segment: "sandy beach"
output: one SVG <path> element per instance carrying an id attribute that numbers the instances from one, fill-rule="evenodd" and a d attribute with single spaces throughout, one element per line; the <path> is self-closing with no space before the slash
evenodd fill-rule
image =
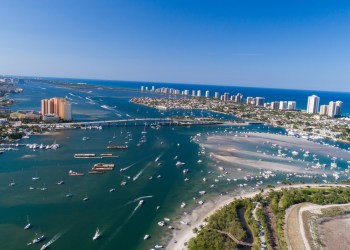
<path id="1" fill-rule="evenodd" d="M 186 220 L 190 225 L 181 225 L 180 230 L 174 230 L 173 235 L 171 240 L 166 247 L 166 249 L 175 250 L 188 249 L 184 244 L 196 235 L 192 232 L 194 228 L 198 228 L 200 225 L 204 225 L 204 220 L 208 217 L 214 213 L 219 209 L 230 203 L 236 199 L 243 198 L 249 198 L 253 197 L 259 193 L 259 190 L 254 192 L 237 195 L 229 197 L 220 197 L 204 205 L 193 210 L 191 214 L 185 215 L 183 216 L 182 220 Z M 347 187 L 350 185 L 334 184 L 329 184 L 325 185 L 321 184 L 299 184 L 293 185 L 281 186 L 273 190 L 278 191 L 284 188 L 293 188 L 316 187 Z M 270 190 L 264 190 L 264 194 L 270 192 Z M 176 241 L 178 243 L 173 243 Z"/>

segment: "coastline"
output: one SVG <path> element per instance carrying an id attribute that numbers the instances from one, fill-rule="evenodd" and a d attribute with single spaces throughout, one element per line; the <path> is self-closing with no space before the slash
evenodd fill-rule
<path id="1" fill-rule="evenodd" d="M 191 221 L 189 226 L 182 227 L 180 231 L 173 232 L 171 239 L 165 248 L 172 250 L 182 250 L 188 248 L 184 245 L 191 239 L 197 235 L 192 230 L 196 228 L 205 223 L 205 219 L 213 214 L 225 206 L 237 199 L 241 199 L 251 198 L 262 192 L 260 191 L 255 191 L 239 195 L 235 195 L 230 197 L 221 197 L 216 199 L 212 202 L 213 206 L 211 207 L 206 206 L 198 207 L 191 211 L 191 214 L 196 214 L 197 219 L 193 222 Z M 279 191 L 285 188 L 290 189 L 297 188 L 316 187 L 320 188 L 339 187 L 349 187 L 350 185 L 342 184 L 296 184 L 294 185 L 284 185 L 271 189 L 264 190 L 262 194 L 267 194 L 272 191 Z M 182 216 L 181 220 L 186 219 L 188 215 L 186 216 Z M 177 241 L 177 243 L 173 242 Z"/>

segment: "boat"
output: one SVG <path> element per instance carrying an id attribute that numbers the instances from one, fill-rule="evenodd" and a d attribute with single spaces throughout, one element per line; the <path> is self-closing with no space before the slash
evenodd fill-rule
<path id="1" fill-rule="evenodd" d="M 85 201 L 89 200 L 88 196 L 86 195 L 83 199 L 83 201 Z"/>
<path id="2" fill-rule="evenodd" d="M 123 146 L 124 145 L 111 145 L 106 147 L 108 148 L 106 149 L 126 149 L 129 147 L 127 145 Z"/>
<path id="3" fill-rule="evenodd" d="M 35 181 L 40 179 L 40 177 L 36 176 L 37 177 L 32 177 L 32 180 Z"/>
<path id="4" fill-rule="evenodd" d="M 140 200 L 138 204 L 138 206 L 141 206 L 144 202 L 144 200 Z"/>
<path id="5" fill-rule="evenodd" d="M 97 240 L 101 235 L 101 234 L 98 227 L 97 228 L 95 234 L 92 239 L 95 240 Z"/>
<path id="6" fill-rule="evenodd" d="M 46 236 L 42 235 L 38 237 L 34 239 L 33 239 L 32 243 L 35 244 L 41 242 L 45 237 Z"/>
<path id="7" fill-rule="evenodd" d="M 82 140 L 84 141 L 89 139 L 89 137 L 83 137 Z"/>
<path id="8" fill-rule="evenodd" d="M 69 193 L 65 195 L 67 196 L 65 197 L 69 198 L 73 196 L 71 193 Z"/>
<path id="9" fill-rule="evenodd" d="M 165 223 L 164 221 L 159 221 L 157 224 L 162 227 L 166 224 Z"/>
<path id="10" fill-rule="evenodd" d="M 96 154 L 91 154 L 93 153 L 89 154 L 84 154 L 80 153 L 78 154 L 74 154 L 74 158 L 89 158 L 96 157 Z"/>
<path id="11" fill-rule="evenodd" d="M 15 186 L 16 184 L 14 181 L 13 179 L 11 183 L 9 183 L 9 186 Z"/>
<path id="12" fill-rule="evenodd" d="M 69 174 L 68 172 L 69 176 L 83 176 L 84 174 L 85 173 L 74 172 L 76 171 L 69 170 Z"/>
<path id="13" fill-rule="evenodd" d="M 57 185 L 61 185 L 65 182 L 62 180 L 56 183 Z"/>
<path id="14" fill-rule="evenodd" d="M 25 227 L 24 226 L 24 230 L 27 230 L 31 228 L 31 224 L 27 215 L 27 223 Z"/>
<path id="15" fill-rule="evenodd" d="M 117 189 L 113 188 L 112 188 L 108 191 L 111 192 L 113 192 Z"/>
<path id="16" fill-rule="evenodd" d="M 182 202 L 180 207 L 183 208 L 186 206 L 186 203 Z"/>
<path id="17" fill-rule="evenodd" d="M 143 239 L 146 240 L 150 238 L 150 236 L 146 234 Z"/>
<path id="18" fill-rule="evenodd" d="M 103 157 L 111 157 L 114 155 L 110 153 L 101 153 L 100 156 Z"/>
<path id="19" fill-rule="evenodd" d="M 159 244 L 156 244 L 155 247 L 157 249 L 163 248 L 163 246 Z"/>

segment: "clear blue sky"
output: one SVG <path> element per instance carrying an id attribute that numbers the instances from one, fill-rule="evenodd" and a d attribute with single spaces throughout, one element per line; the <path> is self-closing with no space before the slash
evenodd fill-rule
<path id="1" fill-rule="evenodd" d="M 190 0 L 127 0 L 121 1 L 91 0 L 0 0 L 1 15 L 0 28 L 0 74 L 5 74 L 127 80 L 252 86 L 350 91 L 350 1 L 298 1 L 238 0 L 222 1 Z"/>

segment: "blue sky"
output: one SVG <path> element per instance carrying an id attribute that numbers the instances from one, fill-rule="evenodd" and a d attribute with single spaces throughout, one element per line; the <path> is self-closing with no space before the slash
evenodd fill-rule
<path id="1" fill-rule="evenodd" d="M 258 0 L 254 1 L 158 0 L 130 0 L 120 1 L 94 0 L 1 0 L 0 43 L 0 74 L 127 80 L 188 83 L 199 83 L 244 86 L 350 91 L 350 1 L 268 1 Z"/>

